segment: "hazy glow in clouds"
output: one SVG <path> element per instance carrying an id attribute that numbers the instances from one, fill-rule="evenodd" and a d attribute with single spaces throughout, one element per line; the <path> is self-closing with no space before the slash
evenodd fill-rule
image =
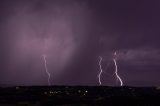
<path id="1" fill-rule="evenodd" d="M 5 24 L 5 28 L 7 37 L 7 41 L 9 46 L 9 57 L 5 58 L 8 60 L 9 67 L 6 73 L 14 76 L 13 72 L 19 74 L 21 77 L 21 73 L 26 73 L 29 71 L 33 75 L 34 79 L 39 79 L 43 80 L 45 78 L 41 78 L 43 74 L 43 67 L 39 64 L 43 64 L 43 61 L 39 61 L 42 55 L 46 55 L 47 57 L 48 70 L 50 70 L 51 74 L 55 75 L 60 75 L 70 63 L 72 61 L 78 46 L 82 43 L 81 39 L 84 39 L 85 25 L 79 21 L 86 21 L 86 16 L 87 18 L 85 6 L 78 4 L 73 3 L 64 5 L 59 2 L 58 4 L 51 2 L 42 2 L 44 6 L 36 7 L 37 1 L 34 6 L 34 2 L 23 4 L 23 2 L 19 2 L 20 4 L 13 7 L 14 14 L 10 14 L 10 16 L 6 18 L 8 24 Z M 23 65 L 27 67 L 27 70 L 22 70 Z M 27 66 L 28 64 L 32 64 L 32 66 Z M 17 78 L 17 80 L 21 79 L 23 81 L 21 78 Z"/>
<path id="2" fill-rule="evenodd" d="M 118 59 L 121 60 L 126 61 L 124 62 L 129 62 L 131 64 L 140 65 L 144 65 L 153 64 L 158 65 L 160 61 L 160 51 L 155 49 L 145 48 L 141 48 L 137 49 L 123 50 L 119 51 L 118 55 Z"/>
<path id="3" fill-rule="evenodd" d="M 57 20 L 59 21 L 52 19 L 54 20 L 50 20 L 52 25 L 48 24 L 50 27 L 50 29 L 46 29 L 46 31 L 44 30 L 45 28 L 45 26 L 41 26 L 40 30 L 37 32 L 36 33 L 35 29 L 30 26 L 26 26 L 26 24 L 32 24 L 32 22 L 26 20 L 21 20 L 25 22 L 26 21 L 26 23 L 21 25 L 21 23 L 20 22 L 20 26 L 17 26 L 15 34 L 14 43 L 12 46 L 16 53 L 18 52 L 21 54 L 23 54 L 28 53 L 29 55 L 40 56 L 43 54 L 44 54 L 53 59 L 52 62 L 56 63 L 55 64 L 55 69 L 61 67 L 65 66 L 65 65 L 69 59 L 73 55 L 76 44 L 74 40 L 74 35 L 73 37 L 71 25 L 67 24 L 64 20 Z M 40 27 L 36 25 L 35 28 Z M 39 17 L 35 17 L 33 18 L 37 18 Z"/>

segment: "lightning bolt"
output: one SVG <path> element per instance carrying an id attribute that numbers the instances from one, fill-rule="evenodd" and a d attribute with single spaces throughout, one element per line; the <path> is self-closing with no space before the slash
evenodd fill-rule
<path id="1" fill-rule="evenodd" d="M 42 55 L 44 62 L 45 67 L 45 71 L 48 76 L 48 85 L 51 85 L 50 80 L 50 73 L 48 71 L 47 66 L 46 55 Z"/>
<path id="2" fill-rule="evenodd" d="M 101 82 L 101 75 L 103 71 L 101 64 L 102 60 L 102 58 L 103 57 L 99 56 L 99 60 L 100 58 L 99 63 L 99 67 L 100 71 L 98 75 L 99 85 L 103 84 Z"/>
<path id="3" fill-rule="evenodd" d="M 123 82 L 119 75 L 118 76 L 118 71 L 117 64 L 116 57 L 113 58 L 113 59 L 115 66 L 115 74 L 120 83 L 120 86 L 123 86 Z M 115 57 L 117 55 L 115 51 L 114 55 Z"/>

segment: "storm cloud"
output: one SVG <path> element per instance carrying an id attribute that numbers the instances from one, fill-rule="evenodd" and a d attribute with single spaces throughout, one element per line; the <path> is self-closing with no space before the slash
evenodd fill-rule
<path id="1" fill-rule="evenodd" d="M 139 86 L 154 86 L 159 85 L 160 81 L 159 75 L 160 75 L 160 54 L 159 34 L 160 22 L 159 20 L 160 16 L 159 12 L 160 8 L 159 5 L 160 2 L 155 0 L 151 1 L 136 0 L 132 1 L 124 0 L 121 1 L 115 0 L 108 1 L 104 0 L 22 0 L 24 1 L 16 0 L 0 0 L 0 59 L 1 57 L 0 66 L 0 85 L 47 85 L 47 75 L 45 71 L 44 63 L 42 55 L 46 55 L 48 69 L 51 74 L 51 83 L 54 85 L 98 85 L 98 80 L 97 75 L 99 71 L 99 65 L 98 67 L 99 55 L 103 57 L 102 65 L 104 72 L 102 76 L 102 81 L 103 85 L 117 86 L 114 74 L 113 54 L 117 51 L 117 58 L 118 72 L 124 82 L 124 85 Z"/>

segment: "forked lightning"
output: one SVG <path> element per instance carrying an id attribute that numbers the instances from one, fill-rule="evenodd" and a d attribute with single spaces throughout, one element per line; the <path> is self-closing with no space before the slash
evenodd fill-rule
<path id="1" fill-rule="evenodd" d="M 48 71 L 46 58 L 46 55 L 42 55 L 44 60 L 45 70 L 45 71 L 48 76 L 48 85 L 51 85 L 50 80 L 50 73 Z"/>

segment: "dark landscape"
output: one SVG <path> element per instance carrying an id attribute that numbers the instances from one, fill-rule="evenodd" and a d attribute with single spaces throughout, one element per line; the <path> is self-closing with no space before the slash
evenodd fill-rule
<path id="1" fill-rule="evenodd" d="M 89 106 L 87 105 L 94 106 L 99 106 L 104 105 L 111 106 L 116 105 L 121 106 L 156 106 L 160 105 L 159 99 L 160 97 L 160 89 L 157 87 L 124 87 L 117 87 L 97 86 L 32 86 L 28 87 L 22 86 L 19 86 L 15 87 L 10 87 L 0 88 L 0 106 L 51 106 L 79 106 Z"/>

